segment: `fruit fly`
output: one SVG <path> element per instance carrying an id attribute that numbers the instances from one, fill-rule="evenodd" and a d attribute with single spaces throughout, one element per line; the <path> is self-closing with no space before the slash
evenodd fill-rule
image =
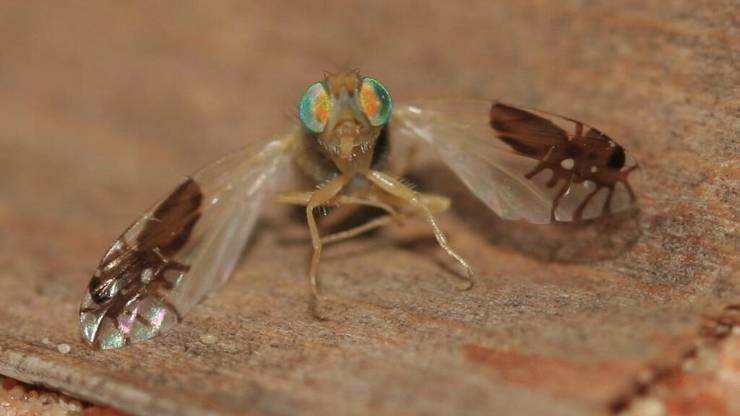
<path id="1" fill-rule="evenodd" d="M 402 140 L 420 141 L 432 145 L 446 164 L 478 198 L 502 218 L 547 223 L 589 219 L 628 208 L 637 200 L 631 183 L 638 166 L 623 147 L 597 129 L 579 121 L 536 110 L 485 100 L 430 100 L 395 105 L 386 87 L 374 78 L 354 72 L 327 74 L 324 79 L 309 86 L 297 105 L 300 125 L 283 135 L 249 145 L 230 154 L 190 176 L 126 230 L 101 259 L 81 303 L 80 319 L 83 338 L 94 347 L 105 349 L 116 348 L 168 332 L 200 299 L 227 280 L 255 225 L 264 200 L 304 207 L 313 250 L 308 272 L 312 306 L 320 296 L 319 262 L 323 244 L 349 238 L 393 222 L 395 218 L 413 216 L 426 220 L 441 248 L 465 270 L 466 288 L 472 287 L 474 274 L 468 262 L 450 246 L 435 216 L 449 209 L 450 200 L 443 196 L 419 192 L 390 172 L 388 164 L 390 146 Z M 386 213 L 354 228 L 322 237 L 317 226 L 316 209 L 346 205 L 372 206 Z M 272 194 L 270 183 L 285 170 L 286 163 L 293 163 L 317 185 L 313 190 Z"/>

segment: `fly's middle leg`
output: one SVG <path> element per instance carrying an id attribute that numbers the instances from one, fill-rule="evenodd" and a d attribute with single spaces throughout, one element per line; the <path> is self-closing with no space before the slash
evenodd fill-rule
<path id="1" fill-rule="evenodd" d="M 396 211 L 391 205 L 398 201 L 379 202 L 375 200 L 363 199 L 349 197 L 345 199 L 338 199 L 337 205 L 344 203 L 351 203 L 385 209 L 388 214 L 370 220 L 358 226 L 329 235 L 322 238 L 322 243 L 327 244 L 345 240 L 393 223 L 402 224 L 404 218 L 406 213 Z M 440 195 L 419 193 L 422 204 L 428 207 L 433 214 L 441 213 L 449 209 L 450 203 L 449 198 Z"/>

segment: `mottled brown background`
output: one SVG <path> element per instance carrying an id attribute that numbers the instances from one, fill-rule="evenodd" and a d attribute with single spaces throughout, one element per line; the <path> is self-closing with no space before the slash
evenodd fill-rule
<path id="1" fill-rule="evenodd" d="M 422 1 L 206 2 L 26 2 L 9 0 L 0 7 L 0 373 L 61 389 L 73 395 L 140 414 L 480 414 L 595 414 L 623 411 L 740 412 L 740 338 L 730 305 L 740 303 L 738 215 L 740 169 L 740 4 L 736 1 L 505 1 L 437 2 Z M 291 121 L 297 98 L 326 69 L 352 66 L 381 79 L 399 100 L 422 97 L 496 97 L 577 117 L 602 128 L 633 152 L 643 163 L 641 212 L 578 226 L 543 227 L 499 221 L 430 161 L 414 170 L 423 187 L 455 196 L 456 209 L 441 220 L 452 241 L 479 271 L 479 286 L 464 294 L 451 289 L 458 282 L 422 224 L 331 247 L 322 262 L 330 322 L 318 322 L 307 315 L 305 272 L 310 251 L 304 224 L 269 216 L 231 282 L 200 305 L 170 336 L 116 351 L 94 352 L 79 341 L 76 314 L 79 299 L 100 255 L 123 228 L 185 174 L 244 142 L 282 132 Z M 219 338 L 213 346 L 199 341 L 205 333 Z M 56 352 L 59 342 L 72 346 L 70 354 Z"/>

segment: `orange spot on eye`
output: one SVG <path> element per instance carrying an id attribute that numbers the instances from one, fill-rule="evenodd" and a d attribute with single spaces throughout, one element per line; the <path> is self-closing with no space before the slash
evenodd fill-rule
<path id="1" fill-rule="evenodd" d="M 324 97 L 317 100 L 313 110 L 315 116 L 322 124 L 326 122 L 328 118 L 328 100 Z"/>
<path id="2" fill-rule="evenodd" d="M 375 91 L 372 87 L 363 86 L 361 90 L 361 101 L 363 109 L 369 118 L 373 118 L 377 115 L 380 105 L 380 101 Z"/>

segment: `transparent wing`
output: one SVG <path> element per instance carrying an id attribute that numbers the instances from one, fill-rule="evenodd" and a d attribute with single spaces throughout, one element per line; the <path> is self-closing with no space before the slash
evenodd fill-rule
<path id="1" fill-rule="evenodd" d="M 256 222 L 262 201 L 293 140 L 290 134 L 264 143 L 249 145 L 226 156 L 189 177 L 125 231 L 102 258 L 81 303 L 80 319 L 83 338 L 92 345 L 104 349 L 115 348 L 150 338 L 167 331 L 210 291 L 224 283 L 237 261 Z"/>
<path id="2" fill-rule="evenodd" d="M 637 200 L 632 186 L 637 179 L 638 164 L 625 152 L 623 147 L 596 129 L 582 122 L 540 111 L 483 100 L 429 100 L 398 105 L 394 109 L 395 115 L 391 125 L 393 137 L 406 137 L 421 139 L 435 147 L 446 164 L 456 173 L 472 192 L 501 217 L 507 219 L 521 219 L 534 223 L 545 223 L 588 219 L 625 209 Z"/>

